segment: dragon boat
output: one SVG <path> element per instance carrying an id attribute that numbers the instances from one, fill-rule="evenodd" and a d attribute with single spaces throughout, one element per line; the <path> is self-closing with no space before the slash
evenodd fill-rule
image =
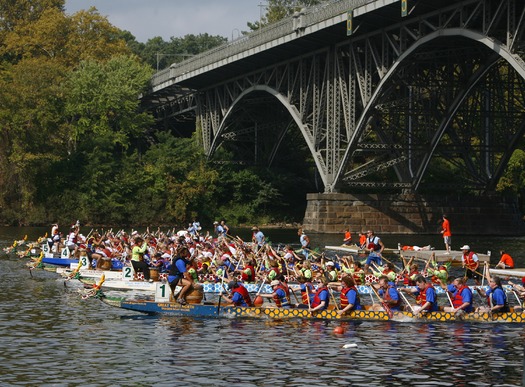
<path id="1" fill-rule="evenodd" d="M 520 311 L 499 314 L 481 313 L 475 312 L 460 316 L 442 311 L 427 313 L 421 316 L 417 316 L 410 312 L 395 312 L 391 315 L 384 311 L 360 310 L 351 312 L 342 316 L 338 314 L 336 309 L 330 309 L 316 313 L 312 313 L 306 308 L 247 307 L 240 307 L 208 302 L 197 304 L 181 305 L 175 302 L 164 302 L 141 300 L 128 300 L 121 298 L 104 296 L 99 298 L 105 303 L 112 306 L 124 309 L 153 315 L 160 314 L 184 317 L 220 318 L 246 318 L 283 319 L 331 320 L 340 321 L 386 321 L 409 322 L 458 322 L 481 323 L 516 323 L 520 324 L 525 322 L 525 314 Z"/>
<path id="2" fill-rule="evenodd" d="M 121 290 L 127 290 L 144 291 L 152 294 L 155 290 L 158 282 L 149 282 L 141 280 L 122 280 L 119 278 L 115 279 L 110 276 L 106 276 L 106 280 L 102 285 L 102 289 Z M 243 284 L 249 293 L 256 293 L 271 294 L 274 289 L 268 284 L 263 285 L 254 283 L 245 283 Z M 196 283 L 201 286 L 204 293 L 211 293 L 217 294 L 221 292 L 225 292 L 225 284 L 217 283 Z M 374 295 L 370 286 L 362 285 L 356 286 L 359 295 Z M 100 274 L 98 277 L 90 278 L 78 278 L 81 282 L 87 285 L 95 283 L 101 276 Z M 300 284 L 289 283 L 288 286 L 298 295 Z M 442 288 L 436 285 L 436 295 L 446 295 L 446 291 Z M 485 286 L 470 286 L 471 290 L 475 292 L 475 288 L 479 288 L 484 292 L 489 289 L 486 284 Z M 509 284 L 502 287 L 509 293 L 512 289 Z M 166 281 L 159 281 L 165 284 Z"/>

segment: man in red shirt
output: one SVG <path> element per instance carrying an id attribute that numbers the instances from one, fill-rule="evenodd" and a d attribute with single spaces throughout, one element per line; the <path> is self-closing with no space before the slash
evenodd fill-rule
<path id="1" fill-rule="evenodd" d="M 513 269 L 514 267 L 514 262 L 512 257 L 507 253 L 503 250 L 500 251 L 501 257 L 499 262 L 495 267 L 495 268 L 504 269 Z"/>
<path id="2" fill-rule="evenodd" d="M 448 252 L 450 252 L 451 248 L 451 237 L 452 235 L 450 229 L 450 224 L 448 219 L 446 215 L 443 215 L 442 229 L 441 233 L 443 234 L 443 237 L 447 253 Z"/>

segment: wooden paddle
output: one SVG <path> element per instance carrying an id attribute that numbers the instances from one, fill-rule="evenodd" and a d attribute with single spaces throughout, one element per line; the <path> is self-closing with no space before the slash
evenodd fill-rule
<path id="1" fill-rule="evenodd" d="M 383 307 L 387 313 L 390 319 L 392 319 L 394 314 L 389 305 L 380 297 L 375 288 L 373 285 L 370 285 L 370 287 L 380 302 Z"/>
<path id="2" fill-rule="evenodd" d="M 329 287 L 328 286 L 328 290 L 331 296 L 335 306 L 338 311 L 340 310 L 339 306 L 338 305 L 334 295 L 331 288 Z"/>
<path id="3" fill-rule="evenodd" d="M 219 297 L 217 308 L 217 314 L 218 316 L 220 312 L 220 308 L 222 297 L 222 292 L 221 290 Z M 221 280 L 221 286 L 223 290 L 224 288 L 224 274 L 226 273 L 223 273 Z"/>
<path id="4" fill-rule="evenodd" d="M 399 291 L 399 293 L 403 299 L 405 303 L 409 306 L 413 314 L 416 315 L 414 308 L 412 306 L 405 296 L 403 292 Z"/>

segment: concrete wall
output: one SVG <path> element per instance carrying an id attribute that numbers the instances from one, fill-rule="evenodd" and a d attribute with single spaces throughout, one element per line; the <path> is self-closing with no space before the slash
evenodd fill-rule
<path id="1" fill-rule="evenodd" d="M 345 227 L 350 227 L 351 232 L 372 228 L 377 234 L 404 234 L 427 233 L 435 234 L 440 228 L 442 214 L 447 214 L 451 222 L 454 234 L 479 235 L 525 235 L 525 223 L 518 209 L 517 203 L 513 200 L 500 197 L 424 197 L 416 194 L 404 195 L 356 195 L 336 193 L 316 193 L 307 195 L 307 206 L 303 223 L 305 230 L 312 232 L 335 233 L 341 233 Z"/>

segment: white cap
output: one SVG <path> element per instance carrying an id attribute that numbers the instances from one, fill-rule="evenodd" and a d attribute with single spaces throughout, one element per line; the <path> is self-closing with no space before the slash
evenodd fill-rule
<path id="1" fill-rule="evenodd" d="M 326 266 L 335 266 L 333 262 L 332 261 L 328 261 L 326 264 Z"/>
<path id="2" fill-rule="evenodd" d="M 470 246 L 469 245 L 465 245 L 460 248 L 462 250 L 470 250 Z"/>
<path id="3" fill-rule="evenodd" d="M 277 286 L 281 283 L 277 280 L 273 280 L 272 282 L 271 280 L 270 286 Z"/>

